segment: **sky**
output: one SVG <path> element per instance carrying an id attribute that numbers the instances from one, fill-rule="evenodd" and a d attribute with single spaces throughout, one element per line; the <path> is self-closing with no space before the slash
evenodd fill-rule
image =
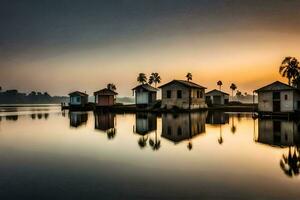
<path id="1" fill-rule="evenodd" d="M 37 91 L 47 91 L 53 95 L 65 95 L 74 90 L 85 91 L 91 95 L 95 91 L 103 88 L 110 82 L 114 83 L 120 96 L 132 96 L 131 89 L 137 84 L 136 79 L 138 73 L 142 72 L 148 75 L 152 72 L 158 72 L 165 83 L 174 79 L 185 79 L 186 72 L 191 72 L 193 76 L 193 81 L 210 89 L 215 89 L 217 80 L 223 80 L 223 90 L 229 92 L 230 83 L 235 83 L 240 91 L 249 93 L 258 88 L 276 80 L 287 82 L 278 72 L 279 65 L 285 56 L 293 56 L 300 59 L 300 1 L 286 0 L 263 1 L 259 0 L 120 0 L 91 0 L 87 1 L 69 0 L 0 0 L 0 85 L 4 90 L 14 88 L 24 92 Z"/>

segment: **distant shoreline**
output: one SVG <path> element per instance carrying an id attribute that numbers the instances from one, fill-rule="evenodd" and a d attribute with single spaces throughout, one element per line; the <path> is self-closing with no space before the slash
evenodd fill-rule
<path id="1" fill-rule="evenodd" d="M 54 107 L 59 106 L 62 104 L 0 104 L 0 107 Z"/>

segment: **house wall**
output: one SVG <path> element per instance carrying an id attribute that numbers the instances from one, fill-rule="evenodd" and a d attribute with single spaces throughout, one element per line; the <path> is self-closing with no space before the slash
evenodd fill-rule
<path id="1" fill-rule="evenodd" d="M 300 101 L 300 94 L 298 92 L 294 92 L 293 98 L 294 96 L 294 103 L 293 101 L 294 105 L 294 109 L 296 110 L 300 110 L 300 107 L 298 105 L 298 101 Z M 299 104 L 300 106 L 300 103 Z"/>
<path id="2" fill-rule="evenodd" d="M 88 101 L 88 97 L 78 96 L 70 96 L 70 105 L 85 105 Z"/>
<path id="3" fill-rule="evenodd" d="M 273 112 L 273 91 L 268 91 L 266 92 L 259 92 L 258 95 L 258 110 L 264 112 Z M 279 91 L 280 93 L 280 97 L 281 105 L 280 103 L 281 108 L 281 112 L 293 112 L 294 110 L 294 95 L 293 97 L 294 91 L 290 90 L 287 91 Z M 289 96 L 287 100 L 285 100 L 285 95 Z"/>
<path id="4" fill-rule="evenodd" d="M 114 96 L 112 95 L 98 95 L 97 98 L 97 105 L 102 106 L 107 106 L 114 105 L 115 99 L 114 101 Z"/>
<path id="5" fill-rule="evenodd" d="M 148 104 L 149 102 L 149 93 L 146 91 L 137 91 L 135 92 L 136 98 L 136 104 Z"/>
<path id="6" fill-rule="evenodd" d="M 209 97 L 212 103 L 212 104 L 216 104 L 214 97 L 216 96 L 220 96 L 221 98 L 221 104 L 225 104 L 225 99 L 229 99 L 229 95 L 221 94 L 217 92 L 213 92 L 208 95 L 205 96 L 208 97 Z"/>
<path id="7" fill-rule="evenodd" d="M 162 90 L 162 108 L 165 108 L 169 109 L 173 108 L 175 106 L 179 108 L 185 109 L 189 109 L 189 88 L 186 87 L 180 84 L 178 84 L 174 83 L 163 87 Z M 204 89 L 191 89 L 191 109 L 202 108 L 207 107 L 205 101 L 205 94 Z M 178 89 L 182 91 L 182 98 L 177 98 L 177 93 Z M 197 91 L 203 92 L 202 93 L 202 98 L 197 98 Z M 171 92 L 171 98 L 167 98 L 167 91 L 170 90 Z"/>

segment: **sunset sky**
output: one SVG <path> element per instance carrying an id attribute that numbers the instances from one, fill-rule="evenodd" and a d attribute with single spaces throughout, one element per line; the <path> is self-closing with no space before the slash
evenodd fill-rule
<path id="1" fill-rule="evenodd" d="M 216 82 L 222 79 L 224 91 L 229 91 L 230 82 L 234 82 L 242 92 L 251 92 L 255 89 L 276 80 L 287 80 L 281 78 L 278 72 L 279 64 L 285 56 L 294 56 L 300 60 L 300 1 L 284 0 L 263 1 L 259 0 L 240 1 L 214 0 L 111 0 L 104 1 L 50 0 L 1 0 L 0 5 L 0 84 L 4 90 L 15 88 L 21 91 L 28 92 L 32 90 L 47 91 L 53 95 L 64 95 L 73 90 L 87 91 L 89 93 L 104 87 L 110 82 L 115 83 L 121 96 L 128 96 L 132 95 L 131 89 L 136 85 L 136 77 L 139 72 L 143 72 L 147 74 L 154 72 L 160 73 L 163 83 L 175 79 L 184 79 L 187 72 L 192 72 L 194 81 L 210 89 L 216 88 Z"/>

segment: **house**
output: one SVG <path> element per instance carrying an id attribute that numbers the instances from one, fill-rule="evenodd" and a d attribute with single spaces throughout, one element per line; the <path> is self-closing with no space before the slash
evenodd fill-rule
<path id="1" fill-rule="evenodd" d="M 77 91 L 74 92 L 70 93 L 69 94 L 70 100 L 69 105 L 72 106 L 85 106 L 88 102 L 88 94 Z"/>
<path id="2" fill-rule="evenodd" d="M 157 94 L 157 89 L 148 84 L 141 84 L 132 89 L 133 91 L 134 92 L 136 105 L 140 105 L 145 106 L 150 105 L 156 102 Z"/>
<path id="3" fill-rule="evenodd" d="M 300 90 L 294 87 L 288 85 L 284 83 L 277 81 L 276 81 L 272 83 L 254 91 L 254 92 L 258 94 L 258 112 L 265 113 L 292 113 L 300 110 Z"/>
<path id="4" fill-rule="evenodd" d="M 94 91 L 95 101 L 96 106 L 111 106 L 115 104 L 115 96 L 119 93 L 117 93 L 110 89 L 106 88 L 103 89 L 95 92 Z"/>
<path id="5" fill-rule="evenodd" d="M 162 102 L 161 104 L 162 108 L 170 109 L 174 108 L 187 109 L 193 109 L 206 108 L 207 106 L 205 102 L 205 90 L 206 88 L 195 83 L 189 81 L 181 80 L 174 80 L 170 82 L 163 85 L 159 87 L 162 91 Z"/>
<path id="6" fill-rule="evenodd" d="M 216 89 L 210 91 L 205 94 L 206 102 L 208 105 L 212 104 L 217 105 L 221 105 L 228 104 L 229 100 L 229 94 Z"/>

